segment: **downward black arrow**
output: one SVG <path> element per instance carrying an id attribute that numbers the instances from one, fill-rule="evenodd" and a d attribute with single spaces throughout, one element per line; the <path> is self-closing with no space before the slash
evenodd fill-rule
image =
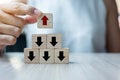
<path id="1" fill-rule="evenodd" d="M 41 37 L 37 37 L 37 42 L 35 43 L 39 46 L 44 42 L 41 42 Z"/>
<path id="2" fill-rule="evenodd" d="M 54 46 L 59 42 L 56 42 L 56 37 L 52 37 L 52 41 L 50 43 Z"/>
<path id="3" fill-rule="evenodd" d="M 62 51 L 60 51 L 59 54 L 58 58 L 62 61 L 65 57 L 64 55 L 63 57 L 64 52 Z"/>
<path id="4" fill-rule="evenodd" d="M 48 57 L 48 51 L 45 51 L 44 54 L 43 58 L 47 61 L 50 57 L 49 55 Z"/>
<path id="5" fill-rule="evenodd" d="M 35 57 L 33 51 L 30 51 L 29 54 L 28 58 L 32 61 Z"/>

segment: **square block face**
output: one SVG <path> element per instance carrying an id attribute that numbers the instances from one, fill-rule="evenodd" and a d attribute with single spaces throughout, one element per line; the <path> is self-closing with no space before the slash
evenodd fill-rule
<path id="1" fill-rule="evenodd" d="M 47 63 L 54 63 L 54 49 L 40 49 L 40 63 L 44 64 Z"/>
<path id="2" fill-rule="evenodd" d="M 39 49 L 35 49 L 25 48 L 24 51 L 24 59 L 25 63 L 40 63 L 40 56 Z"/>
<path id="3" fill-rule="evenodd" d="M 38 25 L 37 23 L 38 28 L 53 28 L 53 14 L 51 13 L 45 13 L 42 15 L 43 16 L 38 19 Z"/>
<path id="4" fill-rule="evenodd" d="M 35 48 L 46 48 L 47 47 L 47 43 L 46 45 L 47 42 L 46 40 L 48 40 L 46 38 L 47 36 L 43 34 L 33 34 L 32 37 L 32 47 Z"/>
<path id="5" fill-rule="evenodd" d="M 62 39 L 61 34 L 48 34 L 47 37 L 47 48 L 61 48 L 62 46 Z"/>
<path id="6" fill-rule="evenodd" d="M 67 49 L 55 49 L 55 63 L 59 63 L 64 64 L 65 63 L 69 63 L 69 49 L 65 48 Z"/>

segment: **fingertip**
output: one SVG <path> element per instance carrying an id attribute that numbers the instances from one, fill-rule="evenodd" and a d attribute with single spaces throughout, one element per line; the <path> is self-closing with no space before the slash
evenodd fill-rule
<path id="1" fill-rule="evenodd" d="M 42 16 L 43 14 L 41 11 L 35 8 L 34 11 L 33 15 L 28 15 L 25 17 L 25 21 L 27 25 L 28 24 L 36 23 L 38 18 Z"/>
<path id="2" fill-rule="evenodd" d="M 43 15 L 43 14 L 40 10 L 36 9 L 34 11 L 34 16 L 37 18 Z"/>

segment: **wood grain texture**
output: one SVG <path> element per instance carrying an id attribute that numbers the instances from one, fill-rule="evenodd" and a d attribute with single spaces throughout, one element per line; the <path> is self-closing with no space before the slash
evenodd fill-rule
<path id="1" fill-rule="evenodd" d="M 46 45 L 47 42 L 47 38 L 46 40 L 47 35 L 43 34 L 33 34 L 32 37 L 32 48 L 46 48 L 47 47 L 47 43 Z M 41 42 L 43 43 L 39 46 L 36 42 L 41 43 Z M 41 41 L 36 39 L 39 37 L 41 38 Z"/>
<path id="2" fill-rule="evenodd" d="M 64 64 L 65 63 L 69 63 L 69 49 L 65 48 L 61 48 L 63 49 L 55 49 L 55 63 L 59 63 Z M 60 57 L 60 52 L 63 52 L 63 55 L 61 56 Z"/>
<path id="3" fill-rule="evenodd" d="M 45 63 L 49 63 L 47 64 L 54 63 L 54 49 L 40 49 L 40 63 L 44 64 Z M 46 50 L 48 53 L 48 57 L 47 54 L 45 58 L 45 54 Z M 43 57 L 44 57 L 44 58 L 43 59 Z M 46 60 L 45 61 L 45 59 L 46 59 Z"/>
<path id="4" fill-rule="evenodd" d="M 24 61 L 24 55 L 20 53 L 9 53 L 4 56 L 5 57 L 0 58 L 0 80 L 35 80 L 120 80 L 120 54 L 107 54 L 101 53 L 96 54 L 90 53 L 81 54 L 80 53 L 72 54 L 71 52 L 70 57 L 70 63 L 68 64 L 25 64 Z"/>
<path id="5" fill-rule="evenodd" d="M 46 28 L 44 29 L 49 28 L 53 28 L 53 14 L 51 13 L 43 13 L 43 15 L 39 18 L 37 22 L 39 22 L 37 24 L 38 28 Z M 45 16 L 48 18 L 47 23 L 47 25 L 43 25 L 43 20 L 41 19 Z"/>
<path id="6" fill-rule="evenodd" d="M 61 34 L 48 34 L 47 37 L 47 46 L 48 50 L 50 48 L 62 48 L 62 38 Z M 57 42 L 55 46 L 54 47 L 51 43 L 52 41 L 52 37 L 55 37 L 56 38 L 56 42 Z"/>
<path id="7" fill-rule="evenodd" d="M 39 49 L 37 49 L 25 48 L 24 51 L 24 59 L 25 63 L 29 63 L 32 64 L 36 63 L 40 63 L 40 54 Z M 33 52 L 33 56 L 31 56 L 32 59 L 33 60 L 29 59 L 31 50 Z"/>

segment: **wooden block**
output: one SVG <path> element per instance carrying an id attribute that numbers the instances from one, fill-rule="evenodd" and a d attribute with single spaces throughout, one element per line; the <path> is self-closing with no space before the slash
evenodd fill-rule
<path id="1" fill-rule="evenodd" d="M 54 63 L 54 49 L 40 49 L 40 63 L 44 63 L 42 64 L 47 63 Z"/>
<path id="2" fill-rule="evenodd" d="M 46 48 L 47 47 L 47 43 L 46 45 L 47 42 L 46 40 L 48 40 L 46 38 L 47 36 L 43 34 L 33 34 L 32 37 L 32 47 L 35 48 Z"/>
<path id="3" fill-rule="evenodd" d="M 62 34 L 48 34 L 47 37 L 47 48 L 61 48 L 62 46 L 62 39 L 60 38 L 62 38 L 61 35 Z"/>
<path id="4" fill-rule="evenodd" d="M 53 28 L 53 14 L 51 13 L 45 13 L 42 15 L 43 16 L 38 19 L 38 25 L 37 23 L 38 28 Z"/>
<path id="5" fill-rule="evenodd" d="M 25 48 L 24 51 L 24 59 L 25 63 L 40 63 L 40 56 L 39 49 L 35 49 Z"/>
<path id="6" fill-rule="evenodd" d="M 65 48 L 66 49 L 55 49 L 55 63 L 69 63 L 69 49 Z"/>

